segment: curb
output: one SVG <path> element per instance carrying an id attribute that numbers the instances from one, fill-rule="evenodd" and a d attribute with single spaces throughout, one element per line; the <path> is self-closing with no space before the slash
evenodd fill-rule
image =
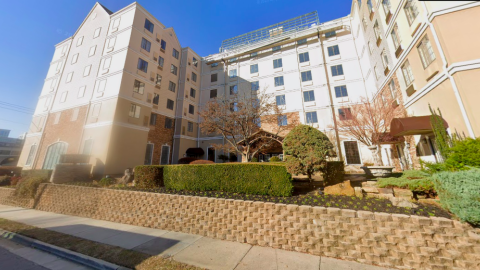
<path id="1" fill-rule="evenodd" d="M 15 242 L 22 245 L 40 250 L 57 256 L 80 264 L 88 267 L 100 270 L 125 270 L 130 269 L 120 266 L 98 259 L 59 247 L 42 242 L 25 236 L 0 229 L 0 238 L 4 238 Z"/>

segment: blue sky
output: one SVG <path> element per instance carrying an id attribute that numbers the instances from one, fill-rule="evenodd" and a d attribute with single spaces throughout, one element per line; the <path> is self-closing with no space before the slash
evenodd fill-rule
<path id="1" fill-rule="evenodd" d="M 27 130 L 52 57 L 55 45 L 73 34 L 96 2 L 92 0 L 75 1 L 71 0 L 31 0 L 27 1 L 3 1 L 0 11 L 0 62 L 0 128 L 11 129 L 11 135 L 16 137 Z M 350 11 L 351 0 L 218 0 L 141 0 L 138 2 L 167 27 L 174 27 L 182 46 L 189 46 L 203 57 L 217 52 L 222 40 L 317 10 L 319 15 L 320 23 L 348 15 Z M 110 10 L 115 12 L 133 2 L 132 0 L 105 0 L 100 2 Z"/>

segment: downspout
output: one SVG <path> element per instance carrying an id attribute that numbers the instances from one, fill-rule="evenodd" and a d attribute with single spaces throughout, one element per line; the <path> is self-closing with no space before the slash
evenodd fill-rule
<path id="1" fill-rule="evenodd" d="M 331 89 L 328 72 L 323 43 L 322 38 L 321 40 L 320 32 L 317 27 L 317 36 L 320 42 L 320 45 L 322 53 L 322 58 L 324 65 L 324 69 L 326 77 L 329 96 L 330 106 L 333 119 L 334 127 L 335 134 L 337 143 L 337 151 L 340 161 L 343 161 L 343 155 L 342 155 L 340 142 L 338 130 L 336 117 L 335 114 L 335 109 L 333 103 L 333 99 Z"/>

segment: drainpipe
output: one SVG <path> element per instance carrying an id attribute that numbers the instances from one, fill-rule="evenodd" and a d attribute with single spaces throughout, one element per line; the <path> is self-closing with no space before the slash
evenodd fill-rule
<path id="1" fill-rule="evenodd" d="M 324 63 L 324 69 L 326 77 L 329 96 L 330 106 L 334 124 L 334 128 L 337 144 L 337 151 L 340 161 L 343 161 L 343 155 L 342 155 L 340 142 L 339 135 L 336 118 L 335 115 L 335 109 L 333 103 L 333 99 L 331 89 L 328 72 L 323 43 L 322 39 L 321 38 L 320 32 L 317 27 L 317 36 L 320 42 L 321 52 L 322 50 L 322 59 Z"/>

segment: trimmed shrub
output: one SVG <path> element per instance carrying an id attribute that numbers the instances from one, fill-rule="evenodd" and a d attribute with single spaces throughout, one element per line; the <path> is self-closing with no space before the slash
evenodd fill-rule
<path id="1" fill-rule="evenodd" d="M 229 162 L 237 162 L 238 160 L 237 155 L 233 153 L 230 153 L 229 160 Z"/>
<path id="2" fill-rule="evenodd" d="M 227 162 L 229 160 L 229 156 L 224 154 L 220 154 L 219 156 L 218 154 L 218 159 L 222 160 L 223 162 Z"/>
<path id="3" fill-rule="evenodd" d="M 178 164 L 189 164 L 194 161 L 199 160 L 198 158 L 190 157 L 183 157 L 185 158 L 181 158 L 178 160 Z"/>
<path id="4" fill-rule="evenodd" d="M 9 176 L 14 175 L 12 174 L 20 175 L 22 171 L 22 167 L 10 166 L 0 166 L 0 176 L 9 175 Z M 13 170 L 13 174 L 12 173 Z"/>
<path id="5" fill-rule="evenodd" d="M 451 171 L 455 171 L 469 169 L 465 166 L 476 167 L 480 167 L 480 137 L 475 139 L 467 138 L 464 140 L 456 142 L 454 146 L 449 149 L 449 154 L 447 158 L 444 163 L 447 169 Z"/>
<path id="6" fill-rule="evenodd" d="M 275 156 L 274 156 L 270 158 L 269 161 L 270 162 L 281 162 L 282 161 L 279 157 Z"/>
<path id="7" fill-rule="evenodd" d="M 325 172 L 323 176 L 324 182 L 324 186 L 334 185 L 343 182 L 343 179 L 345 171 L 344 166 L 345 168 L 344 162 L 342 161 L 327 161 L 326 168 Z"/>
<path id="8" fill-rule="evenodd" d="M 163 174 L 164 174 L 163 170 L 165 166 L 157 165 L 144 165 L 135 167 L 134 172 L 134 178 L 135 186 L 139 188 L 143 188 L 147 189 L 160 187 L 164 186 Z"/>
<path id="9" fill-rule="evenodd" d="M 17 196 L 27 198 L 34 198 L 38 188 L 40 184 L 49 182 L 47 178 L 41 177 L 28 177 L 26 178 L 22 178 L 16 186 L 15 192 L 15 196 Z"/>
<path id="10" fill-rule="evenodd" d="M 176 190 L 207 191 L 221 191 L 235 193 L 278 196 L 291 196 L 293 187 L 291 174 L 287 172 L 285 166 L 268 164 L 252 164 L 232 163 L 230 164 L 192 165 L 187 166 L 181 165 L 166 166 L 163 168 L 164 172 L 164 182 L 166 188 Z"/>
<path id="11" fill-rule="evenodd" d="M 480 225 L 480 169 L 472 169 L 472 170 L 456 172 L 441 172 L 433 175 L 435 187 L 437 191 L 442 205 L 456 215 L 462 220 L 478 226 Z"/>
<path id="12" fill-rule="evenodd" d="M 258 162 L 258 159 L 256 157 L 252 157 L 250 161 L 251 162 Z"/>
<path id="13" fill-rule="evenodd" d="M 34 169 L 32 170 L 23 170 L 21 174 L 22 177 L 37 177 L 44 178 L 49 180 L 53 172 L 53 170 Z"/>
<path id="14" fill-rule="evenodd" d="M 413 191 L 427 193 L 434 193 L 435 189 L 434 184 L 429 174 L 422 171 L 414 170 L 408 170 L 396 176 L 385 178 L 381 178 L 377 179 L 378 183 L 378 186 L 382 188 L 387 187 L 392 187 L 405 188 Z"/>
<path id="15" fill-rule="evenodd" d="M 0 176 L 0 186 L 7 186 L 11 185 L 11 178 L 12 177 L 8 176 L 4 175 L 6 176 Z"/>
<path id="16" fill-rule="evenodd" d="M 103 178 L 99 181 L 99 185 L 105 187 L 112 185 L 116 183 L 116 180 L 113 178 L 109 178 L 105 177 Z"/>
<path id="17" fill-rule="evenodd" d="M 215 164 L 215 162 L 208 160 L 196 160 L 190 163 L 188 164 Z"/>

